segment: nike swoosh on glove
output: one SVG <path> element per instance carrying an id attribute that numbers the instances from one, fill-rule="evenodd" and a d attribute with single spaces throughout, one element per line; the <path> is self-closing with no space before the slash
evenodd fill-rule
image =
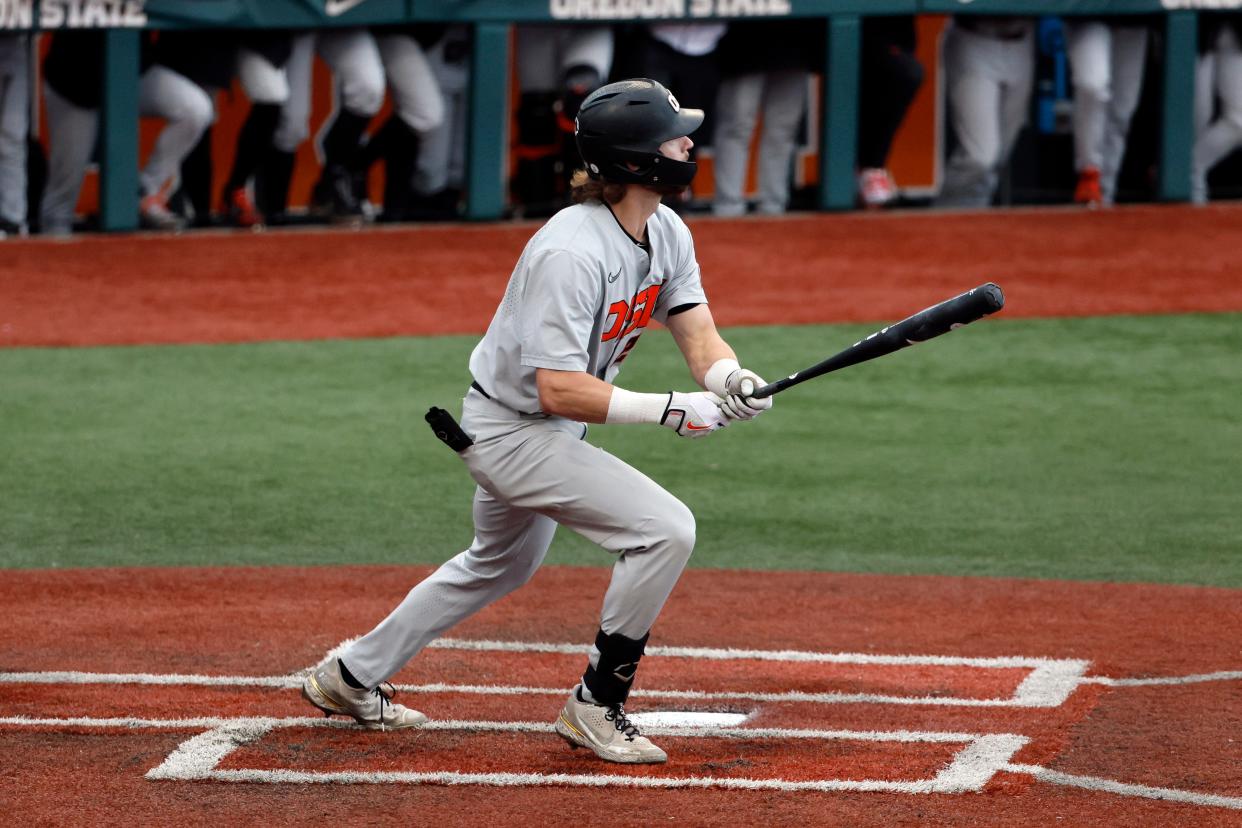
<path id="1" fill-rule="evenodd" d="M 720 397 L 710 392 L 694 392 L 690 393 L 670 392 L 670 400 L 661 420 L 661 424 L 676 431 L 679 436 L 693 438 L 706 436 L 728 425 L 730 420 L 722 411 L 722 401 Z"/>

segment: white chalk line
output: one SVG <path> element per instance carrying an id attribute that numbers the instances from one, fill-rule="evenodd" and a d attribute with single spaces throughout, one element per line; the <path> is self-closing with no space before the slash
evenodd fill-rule
<path id="1" fill-rule="evenodd" d="M 1069 774 L 1035 765 L 1009 764 L 1001 769 L 1009 772 L 1031 774 L 1038 780 L 1049 783 L 1111 793 L 1124 796 L 1173 801 L 1191 804 L 1242 810 L 1242 797 L 1228 796 L 1122 782 L 1098 777 Z"/>
<path id="2" fill-rule="evenodd" d="M 989 699 L 927 696 L 902 696 L 859 693 L 785 691 L 781 692 L 709 691 L 639 688 L 629 694 L 634 698 L 705 702 L 799 703 L 820 704 L 884 704 L 912 706 L 984 707 L 1019 708 L 1056 706 L 1029 698 Z M 126 684 L 142 685 L 248 687 L 286 689 L 300 688 L 304 679 L 299 675 L 281 676 L 233 676 L 91 673 L 53 671 L 49 672 L 0 673 L 0 683 L 103 685 Z M 518 696 L 531 695 L 564 696 L 570 692 L 571 686 L 563 687 L 427 683 L 423 684 L 395 684 L 397 691 L 419 694 L 450 694 Z"/>
<path id="3" fill-rule="evenodd" d="M 233 719 L 182 743 L 165 761 L 145 774 L 147 779 L 185 781 L 196 780 L 280 784 L 416 784 L 510 786 L 620 786 L 650 788 L 721 788 L 790 791 L 851 791 L 908 793 L 977 793 L 1028 741 L 1025 737 L 1009 734 L 984 735 L 934 732 L 818 731 L 735 728 L 707 728 L 690 731 L 676 728 L 648 728 L 649 735 L 771 739 L 812 738 L 833 740 L 968 743 L 943 769 L 930 779 L 907 781 L 879 780 L 786 780 L 777 778 L 725 777 L 668 777 L 577 774 L 425 772 L 305 771 L 243 769 L 221 770 L 217 766 L 234 750 L 258 739 L 283 723 L 280 719 Z M 481 730 L 553 733 L 551 725 L 516 722 L 444 722 L 422 726 L 417 730 Z"/>
<path id="4" fill-rule="evenodd" d="M 219 770 L 218 766 L 230 753 L 280 727 L 355 729 L 351 722 L 308 717 L 202 717 L 179 719 L 104 718 L 77 717 L 60 718 L 0 717 L 0 726 L 117 729 L 207 729 L 182 743 L 158 766 L 145 775 L 152 780 L 203 780 L 278 784 L 299 783 L 376 784 L 385 783 L 506 786 L 619 786 L 673 788 L 702 787 L 790 791 L 850 791 L 912 793 L 962 793 L 979 791 L 1029 740 L 1017 734 L 983 734 L 929 731 L 870 731 L 727 727 L 648 727 L 643 730 L 651 736 L 670 738 L 718 738 L 744 740 L 810 740 L 962 744 L 966 746 L 932 779 L 905 781 L 879 780 L 802 780 L 696 777 L 639 777 L 594 775 L 433 772 L 318 772 L 249 769 Z M 548 722 L 436 721 L 419 726 L 415 731 L 456 731 L 554 734 L 553 726 Z"/>
<path id="5" fill-rule="evenodd" d="M 1194 674 L 1183 676 L 1149 677 L 1139 678 L 1113 678 L 1100 676 L 1084 677 L 1081 682 L 1117 687 L 1161 686 L 1176 685 L 1221 681 L 1242 680 L 1242 671 L 1219 671 L 1211 673 Z"/>
<path id="6" fill-rule="evenodd" d="M 831 692 L 715 692 L 669 689 L 641 689 L 631 694 L 638 698 L 751 702 L 797 702 L 817 704 L 872 704 L 1035 708 L 1060 706 L 1074 692 L 1090 663 L 1084 660 L 1017 657 L 967 657 L 816 652 L 789 650 L 750 650 L 726 648 L 651 647 L 646 654 L 656 657 L 719 660 L 760 660 L 786 662 L 900 666 L 967 667 L 977 669 L 1026 669 L 1031 670 L 1010 698 L 986 698 Z M 0 673 L 0 682 L 99 684 L 117 683 L 216 686 L 252 686 L 284 688 L 298 687 L 312 666 L 285 676 L 265 677 L 94 673 L 67 671 Z M 488 652 L 544 653 L 586 655 L 590 648 L 582 644 L 565 643 L 446 639 L 432 641 L 430 648 Z M 564 694 L 570 688 L 518 687 L 435 683 L 397 686 L 399 690 L 416 693 L 453 693 L 497 695 Z M 354 639 L 336 645 L 320 662 L 339 656 Z"/>
<path id="7" fill-rule="evenodd" d="M 346 718 L 301 717 L 196 717 L 166 719 L 127 717 L 38 717 L 17 716 L 0 718 L 0 726 L 48 728 L 151 729 L 240 729 L 312 728 L 356 729 L 356 725 Z M 800 739 L 916 743 L 969 743 L 995 734 L 940 731 L 867 731 L 836 729 L 647 726 L 642 729 L 644 734 L 669 737 L 779 740 Z M 447 720 L 430 720 L 409 731 L 440 731 L 554 733 L 553 723 L 544 721 Z M 1000 734 L 1013 738 L 1025 738 L 1011 734 Z"/>
<path id="8" fill-rule="evenodd" d="M 0 717 L 0 726 L 64 728 L 206 730 L 182 743 L 165 761 L 145 775 L 152 780 L 201 780 L 277 784 L 412 784 L 510 786 L 622 786 L 646 788 L 726 788 L 751 790 L 888 792 L 913 794 L 978 792 L 1000 771 L 1025 774 L 1044 782 L 1127 796 L 1242 810 L 1242 798 L 1129 783 L 1097 777 L 1070 774 L 1035 765 L 1012 763 L 1011 759 L 1029 740 L 1016 734 L 979 734 L 947 732 L 806 730 L 761 728 L 646 728 L 649 735 L 666 737 L 842 740 L 965 744 L 952 761 L 931 780 L 825 780 L 797 781 L 774 779 L 689 777 L 640 777 L 596 775 L 429 772 L 303 772 L 284 770 L 219 770 L 217 765 L 233 751 L 279 728 L 320 728 L 353 729 L 357 726 L 344 720 L 313 717 L 197 717 L 176 719 L 106 718 Z M 414 730 L 536 733 L 550 735 L 554 730 L 544 722 L 444 721 L 428 723 Z"/>

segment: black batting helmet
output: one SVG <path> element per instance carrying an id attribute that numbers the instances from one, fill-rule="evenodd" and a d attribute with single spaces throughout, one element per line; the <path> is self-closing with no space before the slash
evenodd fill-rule
<path id="1" fill-rule="evenodd" d="M 703 110 L 682 108 L 671 92 L 656 80 L 641 78 L 621 81 L 603 86 L 591 93 L 582 103 L 575 120 L 575 132 L 578 148 L 590 177 L 623 183 L 654 184 L 672 186 L 688 186 L 698 167 L 694 162 L 675 160 L 661 154 L 658 147 L 665 142 L 688 135 L 700 126 L 704 118 Z"/>

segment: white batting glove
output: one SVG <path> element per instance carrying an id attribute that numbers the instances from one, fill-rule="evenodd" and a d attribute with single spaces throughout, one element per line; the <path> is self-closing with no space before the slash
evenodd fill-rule
<path id="1" fill-rule="evenodd" d="M 729 419 L 750 420 L 772 407 L 773 401 L 771 397 L 755 398 L 751 396 L 756 389 L 766 385 L 765 381 L 751 370 L 743 368 L 738 368 L 729 374 L 725 382 L 726 394 L 721 404 L 721 410 Z"/>
<path id="2" fill-rule="evenodd" d="M 679 436 L 693 438 L 706 436 L 728 425 L 730 420 L 722 411 L 722 401 L 720 397 L 710 392 L 694 392 L 690 393 L 670 392 L 668 405 L 661 420 L 661 424 L 674 430 Z"/>

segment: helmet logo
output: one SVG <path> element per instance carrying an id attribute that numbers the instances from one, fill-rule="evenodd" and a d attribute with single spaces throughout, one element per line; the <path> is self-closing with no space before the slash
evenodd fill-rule
<path id="1" fill-rule="evenodd" d="M 594 163 L 590 163 L 589 166 L 592 173 L 600 174 L 599 167 Z"/>
<path id="2" fill-rule="evenodd" d="M 680 107 L 679 103 L 671 92 L 668 95 L 668 101 L 675 113 L 676 112 L 680 112 Z"/>
<path id="3" fill-rule="evenodd" d="M 578 117 L 575 116 L 574 121 L 574 134 L 576 135 L 580 132 L 580 127 Z"/>

